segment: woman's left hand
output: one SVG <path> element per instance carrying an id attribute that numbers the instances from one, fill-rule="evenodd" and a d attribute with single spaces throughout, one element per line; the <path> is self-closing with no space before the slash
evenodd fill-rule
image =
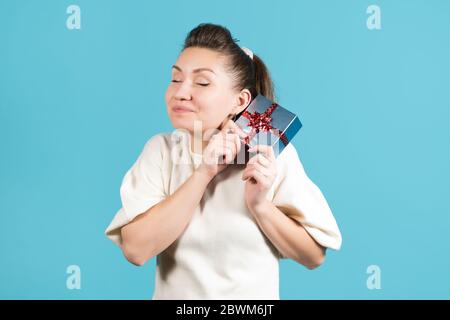
<path id="1" fill-rule="evenodd" d="M 250 211 L 255 212 L 259 206 L 267 201 L 266 196 L 274 181 L 277 173 L 276 160 L 272 146 L 268 145 L 257 145 L 249 149 L 249 152 L 256 152 L 258 153 L 249 160 L 241 178 L 246 181 L 245 190 L 245 197 L 246 203 Z"/>

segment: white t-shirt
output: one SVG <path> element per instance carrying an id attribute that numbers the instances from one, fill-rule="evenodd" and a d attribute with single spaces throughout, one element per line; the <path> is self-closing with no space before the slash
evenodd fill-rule
<path id="1" fill-rule="evenodd" d="M 240 178 L 246 165 L 240 164 L 229 165 L 210 182 L 200 203 L 197 207 L 188 226 L 175 242 L 157 257 L 156 283 L 152 299 L 279 299 L 279 260 L 282 256 L 260 229 L 246 205 L 244 197 L 245 182 Z M 145 145 L 141 154 L 125 176 L 120 190 L 122 206 L 106 230 L 106 235 L 118 245 L 122 242 L 120 229 L 137 216 L 175 192 L 201 162 L 202 155 L 191 152 L 188 132 L 177 130 L 173 133 L 163 133 L 153 136 Z M 326 247 L 338 250 L 341 245 L 341 235 L 335 220 L 326 200 L 320 190 L 307 176 L 293 145 L 289 143 L 276 160 L 277 176 L 267 197 L 286 214 L 301 223 L 308 232 L 317 242 Z"/>

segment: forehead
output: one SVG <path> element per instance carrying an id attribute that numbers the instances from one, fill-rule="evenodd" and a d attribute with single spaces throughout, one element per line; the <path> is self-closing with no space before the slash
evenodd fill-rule
<path id="1" fill-rule="evenodd" d="M 177 60 L 175 65 L 180 68 L 181 68 L 183 72 L 191 72 L 197 69 L 205 68 L 213 70 L 216 75 L 219 75 L 225 72 L 225 57 L 219 53 L 210 49 L 202 48 L 191 47 L 183 50 L 180 54 Z"/>

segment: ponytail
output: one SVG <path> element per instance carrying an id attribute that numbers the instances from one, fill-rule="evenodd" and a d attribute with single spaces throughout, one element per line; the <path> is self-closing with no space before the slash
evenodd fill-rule
<path id="1" fill-rule="evenodd" d="M 253 54 L 253 58 L 255 73 L 255 88 L 257 93 L 262 95 L 269 99 L 269 100 L 273 101 L 275 100 L 274 91 L 274 87 L 269 71 L 264 63 L 257 55 Z"/>

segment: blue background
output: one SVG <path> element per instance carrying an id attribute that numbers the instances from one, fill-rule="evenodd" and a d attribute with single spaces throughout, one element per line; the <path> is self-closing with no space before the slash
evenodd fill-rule
<path id="1" fill-rule="evenodd" d="M 120 207 L 119 187 L 124 174 L 137 158 L 145 142 L 155 133 L 173 130 L 165 111 L 164 92 L 170 80 L 170 67 L 175 61 L 187 32 L 201 22 L 219 23 L 228 27 L 241 45 L 249 47 L 266 62 L 274 79 L 279 103 L 299 115 L 304 126 L 293 141 L 310 178 L 319 186 L 329 202 L 343 234 L 343 246 L 340 252 L 329 251 L 325 264 L 312 272 L 291 261 L 281 261 L 280 290 L 282 299 L 333 299 L 450 298 L 450 257 L 448 253 L 450 228 L 449 180 L 450 100 L 448 93 L 450 73 L 450 1 L 278 1 L 160 1 L 24 1 L 0 0 L 0 261 L 0 298 L 77 299 L 150 299 L 153 291 L 155 259 L 138 269 L 124 259 L 119 249 L 104 236 L 104 230 Z M 81 31 L 66 28 L 67 8 L 71 3 L 81 7 Z M 372 4 L 380 5 L 382 30 L 368 30 L 366 8 Z M 81 290 L 68 290 L 66 268 L 73 263 L 81 268 Z M 381 267 L 381 290 L 369 290 L 366 285 L 368 265 Z"/>

